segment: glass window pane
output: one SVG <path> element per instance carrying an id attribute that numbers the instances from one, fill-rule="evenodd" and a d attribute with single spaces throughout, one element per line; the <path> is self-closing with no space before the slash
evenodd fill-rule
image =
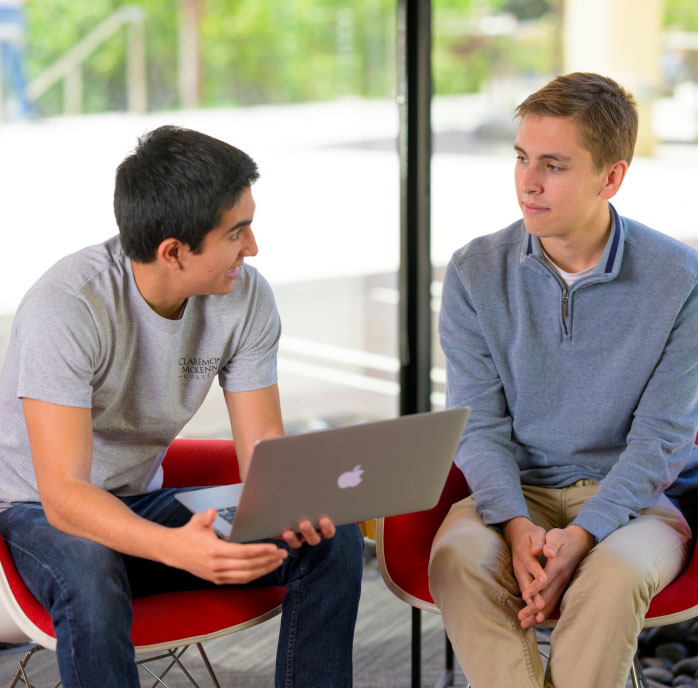
<path id="1" fill-rule="evenodd" d="M 111 204 L 115 168 L 145 131 L 167 123 L 196 129 L 225 140 L 248 152 L 259 163 L 261 178 L 252 189 L 257 205 L 254 227 L 260 255 L 249 260 L 272 284 L 284 324 L 278 370 L 284 416 L 290 432 L 397 414 L 396 324 L 399 204 L 395 75 L 396 4 L 394 0 L 246 0 L 187 0 L 177 4 L 164 0 L 146 0 L 144 6 L 148 113 L 129 112 L 129 58 L 138 52 L 138 36 L 132 37 L 127 21 L 84 56 L 80 72 L 47 88 L 33 103 L 33 116 L 22 120 L 6 77 L 0 126 L 0 226 L 3 230 L 3 253 L 0 258 L 0 361 L 4 354 L 11 317 L 25 291 L 59 257 L 117 233 Z M 36 80 L 106 21 L 112 22 L 113 2 L 49 0 L 26 4 L 25 69 L 30 93 L 35 93 Z M 229 425 L 218 385 L 184 433 L 208 436 L 229 434 Z"/>
<path id="2" fill-rule="evenodd" d="M 435 269 L 434 307 L 437 311 L 441 277 L 452 252 L 475 237 L 500 230 L 521 217 L 513 185 L 515 123 L 512 118 L 515 107 L 528 95 L 559 74 L 574 71 L 597 71 L 616 79 L 634 93 L 639 103 L 641 127 L 636 153 L 620 192 L 612 201 L 619 212 L 698 248 L 698 223 L 686 206 L 698 187 L 698 11 L 695 4 L 674 0 L 639 2 L 637 17 L 620 12 L 620 0 L 482 0 L 476 1 L 434 0 L 434 75 L 435 93 L 433 104 L 434 154 L 432 168 L 432 250 Z M 439 345 L 434 347 L 435 401 L 443 400 L 443 357 Z"/>

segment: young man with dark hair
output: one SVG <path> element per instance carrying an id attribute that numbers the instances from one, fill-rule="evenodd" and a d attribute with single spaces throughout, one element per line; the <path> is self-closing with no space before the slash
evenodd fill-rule
<path id="1" fill-rule="evenodd" d="M 518 106 L 515 183 L 523 218 L 500 232 L 474 240 L 454 254 L 445 277 L 439 333 L 447 361 L 447 405 L 472 407 L 471 419 L 455 458 L 473 493 L 452 508 L 433 542 L 429 586 L 472 688 L 624 688 L 650 598 L 680 573 L 692 535 L 684 517 L 666 495 L 679 496 L 695 476 L 698 454 L 693 450 L 698 418 L 698 255 L 693 249 L 618 214 L 609 201 L 621 187 L 634 151 L 638 118 L 633 98 L 613 80 L 594 74 L 574 73 L 554 80 Z M 537 651 L 535 629 L 559 607 L 561 614 L 551 638 L 551 653 L 545 674 Z"/>
<path id="2" fill-rule="evenodd" d="M 56 633 L 59 671 L 65 687 L 139 686 L 130 637 L 131 595 L 217 584 L 274 584 L 292 588 L 284 602 L 276 672 L 276 686 L 350 686 L 352 682 L 352 640 L 360 590 L 363 542 L 357 526 L 336 527 L 324 518 L 317 532 L 307 520 L 278 540 L 241 545 L 219 539 L 212 530 L 215 509 L 192 516 L 174 498 L 175 490 L 162 488 L 161 463 L 170 443 L 199 408 L 217 375 L 223 389 L 243 480 L 256 440 L 283 434 L 276 375 L 280 321 L 269 285 L 244 259 L 258 253 L 251 225 L 255 208 L 250 186 L 259 176 L 251 157 L 225 143 L 195 131 L 163 126 L 140 139 L 137 149 L 118 167 L 114 203 L 120 235 L 60 260 L 28 292 L 15 315 L 9 348 L 0 380 L 0 509 L 0 530 L 28 587 L 51 614 Z M 181 361 L 206 360 L 200 375 L 185 374 Z"/>

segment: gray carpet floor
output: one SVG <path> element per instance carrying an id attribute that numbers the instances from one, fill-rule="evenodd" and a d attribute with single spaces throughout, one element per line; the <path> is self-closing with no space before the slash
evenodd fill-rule
<path id="1" fill-rule="evenodd" d="M 366 564 L 354 646 L 354 688 L 394 688 L 411 686 L 411 608 L 393 595 L 386 587 L 380 577 L 375 559 L 371 559 Z M 207 642 L 205 648 L 223 688 L 268 688 L 273 685 L 275 653 L 279 624 L 279 616 L 269 621 L 238 633 Z M 444 664 L 444 634 L 440 617 L 429 613 L 422 613 L 422 686 L 434 686 L 441 674 Z M 47 688 L 56 684 L 58 677 L 54 653 L 44 650 L 33 657 L 28 668 L 28 678 L 35 688 Z M 189 648 L 181 659 L 202 688 L 209 688 L 212 684 L 196 648 Z M 24 651 L 0 651 L 0 688 L 8 687 Z M 192 687 L 179 670 L 174 669 L 165 678 L 173 688 Z M 141 683 L 144 688 L 153 685 L 154 681 L 141 667 Z M 456 686 L 466 686 L 466 680 L 459 668 L 456 675 Z M 166 664 L 161 660 L 153 665 L 156 670 Z"/>

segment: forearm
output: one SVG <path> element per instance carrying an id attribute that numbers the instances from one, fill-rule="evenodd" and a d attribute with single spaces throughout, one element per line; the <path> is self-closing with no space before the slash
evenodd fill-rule
<path id="1" fill-rule="evenodd" d="M 72 535 L 94 541 L 116 551 L 129 555 L 151 559 L 166 563 L 169 538 L 172 529 L 153 523 L 137 515 L 118 498 L 102 489 L 88 483 L 76 480 L 66 482 L 42 495 L 42 503 L 49 522 L 56 528 Z"/>
<path id="2" fill-rule="evenodd" d="M 514 459 L 505 451 L 497 452 L 495 447 L 489 446 L 486 437 L 483 442 L 469 434 L 468 440 L 458 451 L 456 462 L 466 477 L 478 513 L 486 525 L 496 525 L 518 517 L 529 517 L 529 512 L 521 487 L 519 468 Z"/>
<path id="3" fill-rule="evenodd" d="M 698 368 L 696 364 L 695 343 L 698 336 L 698 289 L 692 291 L 676 318 L 661 355 L 645 387 L 634 411 L 625 449 L 600 483 L 598 491 L 582 508 L 575 523 L 587 529 L 599 540 L 623 525 L 642 510 L 653 505 L 664 491 L 668 489 L 684 468 L 692 453 L 698 421 Z"/>
<path id="4" fill-rule="evenodd" d="M 573 523 L 588 530 L 599 541 L 638 515 L 641 511 L 654 505 L 659 497 L 674 481 L 690 456 L 693 445 L 694 429 L 688 433 L 689 439 L 680 444 L 673 444 L 659 437 L 657 430 L 646 430 L 647 434 L 654 432 L 656 436 L 646 439 L 640 439 L 640 431 L 635 425 L 628 437 L 628 446 L 608 473 L 601 481 L 597 493 L 583 505 Z"/>
<path id="5" fill-rule="evenodd" d="M 440 340 L 446 358 L 447 380 L 447 407 L 468 407 L 472 410 L 468 425 L 456 455 L 456 462 L 466 477 L 480 515 L 488 525 L 529 514 L 520 487 L 520 472 L 516 460 L 516 447 L 512 440 L 512 420 L 500 376 L 487 342 L 481 330 L 480 323 L 466 290 L 450 265 L 445 280 L 439 327 Z"/>
<path id="6" fill-rule="evenodd" d="M 269 387 L 247 392 L 231 392 L 224 389 L 224 396 L 229 415 L 234 440 L 241 479 L 245 481 L 255 443 L 260 440 L 270 438 L 284 436 L 284 431 L 281 413 L 278 386 L 275 384 Z"/>

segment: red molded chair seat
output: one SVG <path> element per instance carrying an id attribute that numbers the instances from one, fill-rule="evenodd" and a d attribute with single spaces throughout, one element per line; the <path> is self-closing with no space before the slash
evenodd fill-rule
<path id="1" fill-rule="evenodd" d="M 380 569 L 386 585 L 398 598 L 418 609 L 440 614 L 430 594 L 428 586 L 428 564 L 433 538 L 452 504 L 468 496 L 469 489 L 461 471 L 453 465 L 438 504 L 431 510 L 380 519 L 377 525 L 377 552 Z M 698 559 L 695 547 L 684 571 L 671 583 L 653 598 L 645 618 L 644 627 L 672 624 L 698 616 Z M 419 640 L 413 637 L 413 687 L 421 686 L 419 671 L 414 670 L 415 663 L 419 663 Z M 639 686 L 638 674 L 641 678 L 641 668 L 636 661 L 631 676 L 635 686 Z M 452 676 L 447 679 L 442 678 L 440 685 L 453 685 L 444 680 L 452 680 Z M 697 524 L 691 524 L 695 539 L 698 528 Z M 554 615 L 546 625 L 553 626 L 556 620 Z M 449 661 L 450 648 L 447 652 L 447 665 Z"/>
<path id="2" fill-rule="evenodd" d="M 137 654 L 166 651 L 197 644 L 201 653 L 205 656 L 201 643 L 260 623 L 280 613 L 285 587 L 220 588 L 161 593 L 133 599 L 134 618 L 131 635 Z M 0 640 L 8 643 L 30 641 L 54 651 L 56 642 L 50 617 L 27 588 L 17 572 L 6 544 L 0 539 Z M 164 461 L 164 486 L 169 487 L 222 484 L 240 482 L 238 467 L 233 442 L 226 440 L 175 440 Z M 15 679 L 15 684 L 24 670 L 24 665 Z"/>

